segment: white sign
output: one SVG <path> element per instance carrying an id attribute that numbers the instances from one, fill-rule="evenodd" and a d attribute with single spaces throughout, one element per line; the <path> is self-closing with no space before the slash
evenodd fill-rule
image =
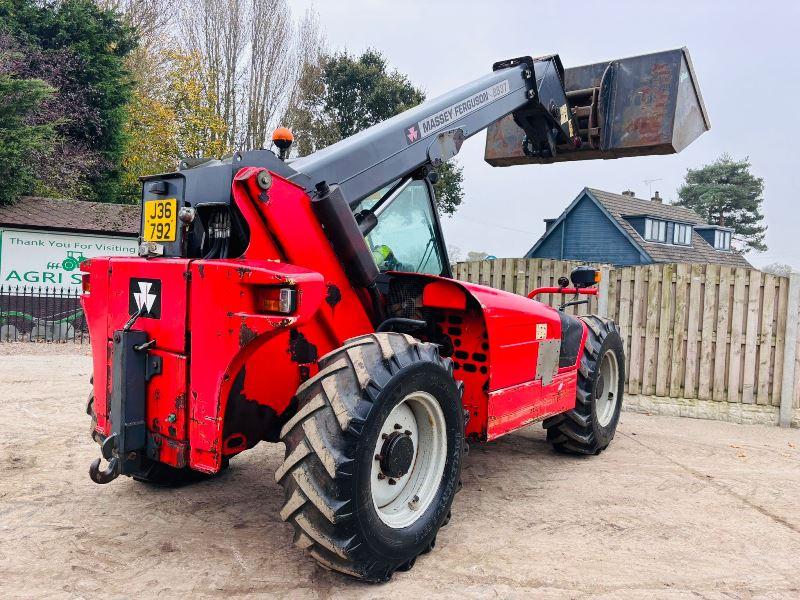
<path id="1" fill-rule="evenodd" d="M 81 281 L 80 262 L 88 258 L 100 256 L 115 256 L 136 255 L 138 248 L 137 239 L 119 237 L 55 233 L 39 231 L 5 229 L 0 231 L 0 286 L 24 286 L 34 290 L 60 288 L 80 290 Z"/>
<path id="2" fill-rule="evenodd" d="M 422 139 L 440 130 L 450 123 L 463 117 L 491 102 L 509 93 L 510 85 L 508 80 L 504 80 L 440 111 L 419 122 L 418 126 Z"/>

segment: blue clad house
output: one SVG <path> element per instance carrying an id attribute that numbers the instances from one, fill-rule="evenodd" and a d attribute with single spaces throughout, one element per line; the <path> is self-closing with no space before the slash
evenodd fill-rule
<path id="1" fill-rule="evenodd" d="M 629 190 L 620 195 L 590 188 L 584 188 L 560 216 L 554 219 L 545 219 L 546 232 L 527 253 L 525 258 L 545 258 L 607 263 L 617 266 L 628 266 L 656 263 L 714 263 L 737 267 L 751 267 L 749 263 L 731 248 L 732 229 L 705 223 L 697 213 L 688 208 L 663 203 L 657 192 L 651 200 L 637 198 Z"/>

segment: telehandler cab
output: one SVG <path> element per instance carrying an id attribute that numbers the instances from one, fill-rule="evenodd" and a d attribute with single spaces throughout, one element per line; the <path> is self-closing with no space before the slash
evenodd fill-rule
<path id="1" fill-rule="evenodd" d="M 539 292 L 579 295 L 596 294 L 597 271 L 582 267 L 554 288 L 533 291 L 526 297 L 452 279 L 433 195 L 436 168 L 458 152 L 464 140 L 487 128 L 486 160 L 495 166 L 678 152 L 709 127 L 687 51 L 682 49 L 564 70 L 557 56 L 517 58 L 496 63 L 492 73 L 311 155 L 286 161 L 291 137 L 285 129 L 275 133 L 280 157 L 267 150 L 241 151 L 221 160 L 186 161 L 178 172 L 143 178 L 140 257 L 92 258 L 83 262 L 83 301 L 93 348 L 93 390 L 87 408 L 106 466 L 97 458 L 89 468 L 92 480 L 104 484 L 121 475 L 160 485 L 180 484 L 214 475 L 234 456 L 264 441 L 285 443 L 285 460 L 274 475 L 286 494 L 280 517 L 294 528 L 295 542 L 325 567 L 369 581 L 384 581 L 434 548 L 437 532 L 449 520 L 467 441 L 486 442 L 541 420 L 556 451 L 587 455 L 599 454 L 614 437 L 622 403 L 625 361 L 617 325 L 599 315 L 575 318 L 532 299 Z"/>

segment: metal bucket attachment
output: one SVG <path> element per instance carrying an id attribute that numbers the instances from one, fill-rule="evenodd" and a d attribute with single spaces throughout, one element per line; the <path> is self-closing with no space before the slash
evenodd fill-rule
<path id="1" fill-rule="evenodd" d="M 510 114 L 488 128 L 484 160 L 494 166 L 502 166 L 593 159 L 610 159 L 633 156 L 677 153 L 710 128 L 709 121 L 687 49 L 683 48 L 567 69 L 564 74 L 564 85 L 570 107 L 578 122 L 580 144 L 558 145 L 554 156 L 548 152 L 532 153 L 525 141 L 525 134 Z"/>

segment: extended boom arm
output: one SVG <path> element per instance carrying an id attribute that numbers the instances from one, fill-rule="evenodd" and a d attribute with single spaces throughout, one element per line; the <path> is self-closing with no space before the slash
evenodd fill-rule
<path id="1" fill-rule="evenodd" d="M 684 48 L 564 69 L 557 55 L 535 58 L 523 57 L 495 63 L 491 74 L 427 102 L 309 156 L 293 162 L 292 167 L 315 183 L 323 180 L 338 185 L 351 205 L 383 186 L 428 164 L 435 167 L 458 152 L 463 141 L 488 127 L 485 159 L 494 166 L 674 153 L 678 152 L 710 127 L 688 51 Z"/>
<path id="2" fill-rule="evenodd" d="M 678 152 L 710 127 L 686 48 L 563 70 L 559 56 L 523 57 L 495 63 L 492 73 L 420 105 L 306 157 L 285 163 L 268 150 L 241 151 L 224 160 L 185 161 L 180 172 L 144 177 L 143 206 L 160 198 L 179 198 L 179 206 L 196 207 L 200 218 L 187 228 L 180 227 L 172 239 L 141 244 L 141 256 L 199 256 L 213 258 L 239 255 L 248 241 L 240 223 L 230 223 L 231 186 L 236 173 L 244 167 L 266 168 L 305 189 L 312 199 L 317 216 L 338 255 L 357 284 L 369 286 L 378 273 L 351 209 L 367 196 L 396 181 L 411 177 L 420 178 L 458 153 L 464 140 L 488 128 L 485 159 L 493 166 L 604 158 Z M 224 245 L 208 246 L 209 236 L 229 239 Z M 193 217 L 191 211 L 185 215 L 191 224 Z"/>
<path id="3" fill-rule="evenodd" d="M 426 102 L 315 153 L 292 162 L 291 167 L 315 183 L 322 181 L 337 185 L 351 206 L 371 193 L 427 164 L 435 167 L 457 154 L 464 140 L 485 129 L 510 113 L 537 148 L 545 143 L 549 152 L 556 153 L 556 144 L 568 143 L 578 134 L 576 122 L 570 110 L 563 84 L 563 69 L 557 55 L 535 59 L 524 57 L 496 63 L 492 73 L 437 98 Z"/>

